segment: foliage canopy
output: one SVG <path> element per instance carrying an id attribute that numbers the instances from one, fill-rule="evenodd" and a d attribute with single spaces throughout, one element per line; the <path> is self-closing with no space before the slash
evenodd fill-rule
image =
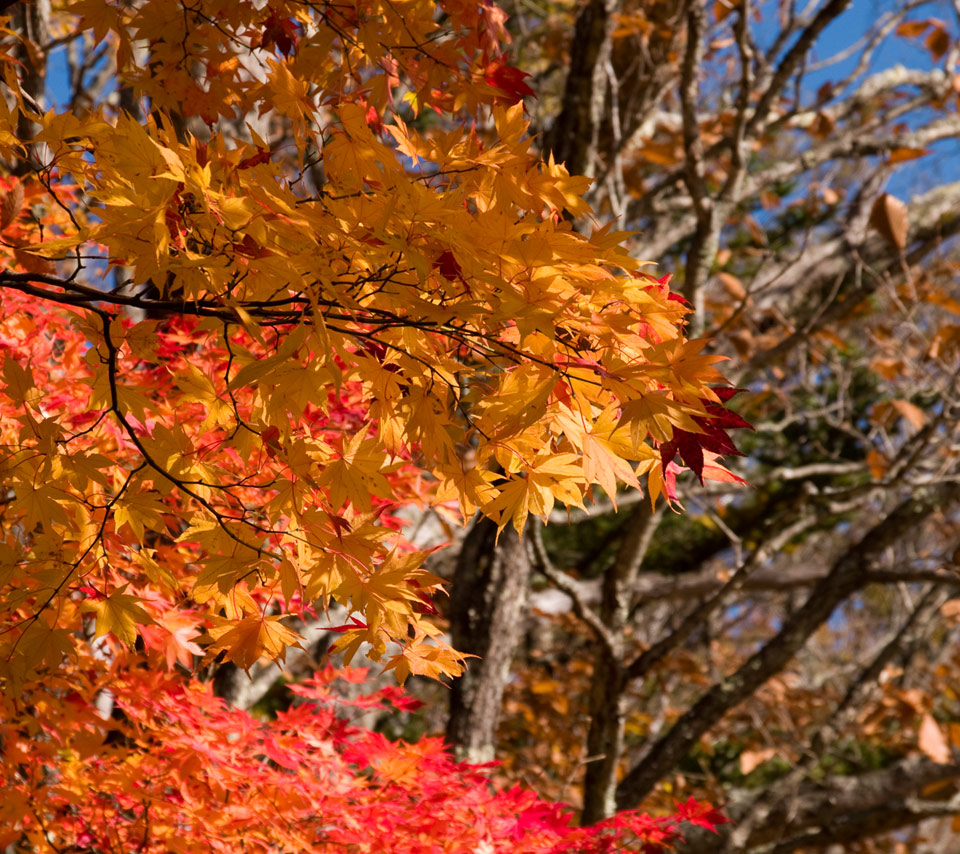
<path id="1" fill-rule="evenodd" d="M 509 840 L 516 850 L 607 850 L 630 839 L 655 847 L 672 842 L 679 818 L 711 826 L 720 817 L 691 801 L 670 821 L 629 813 L 591 830 L 570 829 L 563 813 L 521 792 L 489 789 L 482 772 L 454 764 L 434 741 L 408 748 L 346 725 L 322 705 L 329 675 L 295 691 L 307 701 L 268 724 L 227 709 L 198 681 L 225 659 L 247 670 L 264 657 L 283 661 L 305 620 L 336 606 L 348 614 L 337 646 L 349 659 L 361 648 L 398 675 L 457 676 L 464 657 L 441 641 L 431 598 L 441 585 L 403 533 L 400 506 L 434 507 L 449 526 L 479 513 L 521 532 L 528 518 L 645 480 L 652 500 L 673 497 L 674 452 L 701 477 L 732 478 L 716 458 L 733 450 L 723 430 L 735 424 L 714 356 L 683 335 L 686 306 L 624 251 L 619 234 L 598 226 L 586 237 L 571 222 L 591 213 L 582 196 L 589 182 L 533 150 L 521 98 L 531 91 L 503 57 L 504 16 L 490 4 L 382 0 L 348 3 L 76 0 L 45 23 L 86 57 L 86 73 L 115 69 L 109 89 L 48 110 L 36 85 L 38 49 L 27 27 L 2 30 L 0 314 L 3 511 L 0 543 L 3 844 L 59 850 L 235 850 L 239 840 L 260 850 L 471 850 Z"/>
<path id="2" fill-rule="evenodd" d="M 400 674 L 455 675 L 461 664 L 421 614 L 439 584 L 405 543 L 388 511 L 402 503 L 455 503 L 463 519 L 477 511 L 521 531 L 529 513 L 546 516 L 556 503 L 580 507 L 596 485 L 610 494 L 645 475 L 652 500 L 664 492 L 675 450 L 702 475 L 728 478 L 715 453 L 730 450 L 715 361 L 681 333 L 686 306 L 643 272 L 607 228 L 582 237 L 565 216 L 589 213 L 581 195 L 588 183 L 532 152 L 522 105 L 523 79 L 505 72 L 499 46 L 503 19 L 490 7 L 443 3 L 441 25 L 430 2 L 347 5 L 148 2 L 136 5 L 80 0 L 64 19 L 112 47 L 119 86 L 128 87 L 144 118 L 99 102 L 82 111 L 41 111 L 20 89 L 11 31 L 4 66 L 9 97 L 0 152 L 13 171 L 4 194 L 4 476 L 12 494 L 6 512 L 4 628 L 0 659 L 11 685 L 20 685 L 72 649 L 85 614 L 95 615 L 95 632 L 131 645 L 141 627 L 177 615 L 204 630 L 207 660 L 221 652 L 246 669 L 263 654 L 278 657 L 297 637 L 278 616 L 335 600 L 356 614 L 339 646 L 351 653 L 364 643 Z M 415 128 L 425 109 L 449 122 L 435 133 Z M 242 122 L 250 115 L 265 119 L 267 139 Z M 145 310 L 152 319 L 132 321 L 128 309 Z"/>

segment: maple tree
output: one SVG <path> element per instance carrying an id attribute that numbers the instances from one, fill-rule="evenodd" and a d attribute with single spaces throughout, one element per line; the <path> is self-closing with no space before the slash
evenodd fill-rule
<path id="1" fill-rule="evenodd" d="M 19 90 L 16 61 L 8 53 L 7 86 L 17 103 L 7 109 L 3 155 L 31 172 L 8 179 L 4 286 L 7 480 L 11 489 L 8 578 L 20 598 L 7 600 L 2 658 L 16 683 L 69 642 L 81 613 L 96 613 L 97 636 L 109 633 L 128 645 L 151 616 L 137 597 L 138 580 L 173 605 L 184 591 L 210 615 L 208 649 L 248 667 L 265 651 L 277 657 L 295 638 L 272 613 L 334 598 L 364 618 L 345 631 L 342 648 L 368 643 L 379 658 L 390 640 L 405 645 L 387 663 L 401 672 L 458 673 L 458 656 L 426 641 L 436 633 L 418 612 L 438 583 L 380 515 L 405 501 L 456 501 L 465 518 L 478 509 L 504 527 L 564 505 L 581 506 L 595 483 L 611 494 L 646 475 L 653 500 L 664 491 L 660 448 L 682 435 L 705 437 L 697 474 L 730 477 L 713 462 L 722 411 L 716 359 L 682 336 L 683 304 L 638 269 L 607 228 L 582 238 L 561 214 L 585 214 L 585 181 L 532 154 L 518 88 L 495 51 L 503 27 L 497 16 L 452 6 L 445 29 L 433 22 L 433 6 L 346 12 L 282 4 L 187 9 L 178 31 L 168 29 L 168 4 L 75 3 L 68 5 L 77 27 L 115 45 L 118 78 L 151 106 L 144 119 L 97 104 L 84 113 L 40 109 Z M 492 111 L 493 145 L 460 123 L 437 139 L 409 127 L 392 101 L 440 113 Z M 269 109 L 288 150 L 256 135 L 250 143 L 214 130 L 206 140 L 176 127 L 194 116 L 205 126 Z M 148 68 L 135 63 L 133 41 L 152 42 Z M 166 319 L 134 322 L 122 309 L 142 309 Z M 36 127 L 31 139 L 16 136 L 23 121 Z M 49 633 L 46 646 L 30 642 L 29 632 Z"/>
<path id="2" fill-rule="evenodd" d="M 476 846 L 598 851 L 635 843 L 653 850 L 673 843 L 681 820 L 712 827 L 720 816 L 691 799 L 662 820 L 628 812 L 584 830 L 567 827 L 569 815 L 518 790 L 489 789 L 482 772 L 455 764 L 434 740 L 407 747 L 338 722 L 322 677 L 292 690 L 306 701 L 265 724 L 213 697 L 210 685 L 228 664 L 246 672 L 312 645 L 319 626 L 334 632 L 347 662 L 360 651 L 397 675 L 459 676 L 465 653 L 446 644 L 433 614 L 441 583 L 404 531 L 402 509 L 430 508 L 452 528 L 479 512 L 500 532 L 524 530 L 527 520 L 644 482 L 650 501 L 674 501 L 679 459 L 702 479 L 737 480 L 718 460 L 733 449 L 724 430 L 741 422 L 723 406 L 730 393 L 703 341 L 685 337 L 688 306 L 630 255 L 611 227 L 573 228 L 591 213 L 582 196 L 590 183 L 534 149 L 522 99 L 532 91 L 503 55 L 504 15 L 492 5 L 457 2 L 349 3 L 74 0 L 54 7 L 19 3 L 0 35 L 0 177 L 3 531 L 0 555 L 0 683 L 3 689 L 3 842 L 20 850 L 233 850 L 240 840 L 263 849 L 478 850 Z M 68 47 L 69 104 L 50 107 L 46 63 L 61 46 Z"/>

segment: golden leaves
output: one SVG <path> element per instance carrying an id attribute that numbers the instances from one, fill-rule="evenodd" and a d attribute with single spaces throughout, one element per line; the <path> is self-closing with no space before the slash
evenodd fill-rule
<path id="1" fill-rule="evenodd" d="M 269 104 L 265 103 L 261 106 L 262 112 L 267 112 L 271 107 L 294 120 L 295 126 L 303 126 L 303 120 L 312 115 L 316 108 L 314 103 L 308 98 L 308 84 L 306 80 L 299 79 L 292 74 L 287 62 L 268 58 L 269 75 L 272 85 L 272 99 Z"/>
<path id="2" fill-rule="evenodd" d="M 600 485 L 616 506 L 618 482 L 639 489 L 640 485 L 628 459 L 636 457 L 636 451 L 630 439 L 628 430 L 617 426 L 617 407 L 609 406 L 592 422 L 581 412 L 565 414 L 562 406 L 556 422 L 564 429 L 564 434 L 582 454 L 583 478 L 585 482 Z"/>
<path id="3" fill-rule="evenodd" d="M 698 411 L 675 400 L 665 391 L 658 390 L 637 397 L 624 403 L 622 408 L 621 424 L 630 428 L 632 440 L 636 443 L 642 442 L 648 434 L 659 443 L 668 442 L 673 437 L 673 428 L 678 427 L 689 432 L 699 432 L 699 428 L 691 416 Z"/>
<path id="4" fill-rule="evenodd" d="M 487 435 L 505 437 L 519 434 L 542 419 L 546 411 L 547 401 L 556 383 L 556 373 L 544 365 L 529 362 L 508 370 L 501 374 L 496 388 L 486 392 L 475 404 L 477 426 Z"/>
<path id="5" fill-rule="evenodd" d="M 462 518 L 467 519 L 472 517 L 479 507 L 488 507 L 495 500 L 499 493 L 493 482 L 501 478 L 496 473 L 473 466 L 469 468 L 463 467 L 458 471 L 447 473 L 444 479 L 437 488 L 436 497 L 439 502 L 458 501 Z"/>
<path id="6" fill-rule="evenodd" d="M 282 624 L 278 616 L 266 617 L 255 615 L 241 619 L 223 620 L 209 630 L 209 634 L 215 640 L 205 648 L 207 657 L 211 659 L 221 652 L 225 653 L 225 657 L 247 672 L 261 657 L 267 657 L 272 660 L 285 660 L 286 649 L 291 646 L 299 646 L 300 635 Z"/>
<path id="7" fill-rule="evenodd" d="M 422 600 L 422 596 L 442 586 L 442 580 L 419 567 L 426 553 L 418 552 L 402 555 L 394 550 L 388 554 L 382 564 L 372 571 L 360 570 L 344 573 L 344 577 L 334 596 L 343 603 L 350 603 L 351 610 L 361 611 L 366 618 L 368 631 L 375 634 L 384 623 L 389 634 L 393 637 L 399 627 L 405 628 L 414 612 L 414 605 Z"/>
<path id="8" fill-rule="evenodd" d="M 330 506 L 336 510 L 340 509 L 349 501 L 355 510 L 363 512 L 371 510 L 371 497 L 376 496 L 389 499 L 391 491 L 383 473 L 388 467 L 388 459 L 374 441 L 366 441 L 369 428 L 365 425 L 355 435 L 344 441 L 342 450 L 323 470 L 319 483 L 328 487 Z"/>
<path id="9" fill-rule="evenodd" d="M 550 513 L 557 499 L 567 505 L 582 506 L 583 468 L 577 464 L 579 457 L 575 453 L 559 454 L 542 454 L 532 460 L 530 464 L 521 467 L 522 476 L 511 479 L 501 488 L 498 497 L 482 508 L 483 512 L 498 522 L 501 529 L 510 521 L 519 533 L 523 531 L 528 517 L 531 513 L 544 518 Z"/>
<path id="10" fill-rule="evenodd" d="M 2 374 L 5 385 L 4 391 L 13 403 L 19 406 L 37 403 L 42 396 L 41 392 L 36 388 L 32 371 L 28 365 L 24 367 L 8 353 L 3 360 Z"/>
<path id="11" fill-rule="evenodd" d="M 405 645 L 400 653 L 388 659 L 383 670 L 393 670 L 398 681 L 402 684 L 410 674 L 438 680 L 445 678 L 456 678 L 464 672 L 464 661 L 468 656 L 456 652 L 446 645 L 439 646 L 426 642 L 425 632 L 419 631 L 411 641 Z"/>
<path id="12" fill-rule="evenodd" d="M 110 633 L 123 643 L 132 645 L 136 639 L 137 625 L 154 623 L 152 617 L 141 607 L 139 598 L 124 592 L 129 585 L 125 585 L 107 596 L 88 599 L 83 603 L 82 610 L 92 612 L 96 617 L 95 639 Z"/>
<path id="13" fill-rule="evenodd" d="M 667 486 L 653 443 L 670 442 L 677 428 L 693 433 L 722 376 L 699 344 L 682 337 L 686 308 L 651 276 L 626 274 L 639 266 L 609 226 L 584 236 L 562 215 L 586 216 L 588 180 L 536 155 L 522 103 L 504 106 L 506 87 L 486 83 L 467 28 L 436 21 L 430 4 L 406 4 L 403 14 L 347 4 L 335 33 L 325 16 L 306 6 L 265 28 L 255 4 L 233 4 L 215 19 L 189 15 L 168 21 L 169 4 L 151 0 L 129 7 L 80 0 L 74 7 L 101 39 L 112 40 L 124 85 L 151 99 L 152 115 L 143 122 L 99 104 L 82 114 L 50 112 L 37 118 L 38 135 L 61 182 L 53 227 L 30 234 L 28 267 L 61 257 L 62 286 L 47 290 L 51 302 L 67 293 L 78 308 L 50 309 L 28 329 L 13 317 L 38 301 L 6 295 L 0 324 L 12 343 L 3 366 L 1 439 L 12 451 L 2 465 L 15 497 L 7 510 L 29 535 L 7 575 L 26 593 L 1 616 L 21 629 L 34 608 L 58 608 L 79 640 L 75 578 L 102 594 L 82 602 L 105 631 L 130 644 L 150 596 L 191 597 L 212 656 L 221 651 L 244 668 L 296 641 L 281 615 L 340 601 L 356 616 L 340 646 L 386 658 L 389 641 L 403 647 L 387 664 L 399 674 L 451 675 L 462 665 L 423 616 L 440 581 L 424 572 L 391 514 L 401 506 L 484 514 L 522 530 L 529 515 L 547 516 L 556 505 L 581 506 L 596 486 L 611 496 L 646 477 L 653 498 Z M 234 140 L 213 129 L 205 141 L 178 136 L 172 114 L 206 120 L 261 115 L 285 132 L 284 143 Z M 69 251 L 101 256 L 128 279 L 116 293 L 89 279 L 89 267 L 68 279 Z M 402 85 L 412 101 L 442 113 L 444 121 L 411 129 L 387 105 Z M 0 228 L 21 228 L 33 189 L 7 183 L 0 199 Z M 19 116 L 0 102 L 0 148 L 15 141 Z M 134 324 L 114 309 L 130 302 L 163 318 Z M 133 62 L 137 40 L 152 44 L 150 73 Z M 192 654 L 183 638 L 167 647 L 181 664 Z M 173 636 L 183 628 L 173 619 L 150 629 Z M 475 130 L 471 118 L 491 115 L 493 131 Z"/>

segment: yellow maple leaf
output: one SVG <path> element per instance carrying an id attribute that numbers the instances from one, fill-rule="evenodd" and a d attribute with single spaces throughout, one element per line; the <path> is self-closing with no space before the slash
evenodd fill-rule
<path id="1" fill-rule="evenodd" d="M 390 487 L 382 472 L 387 462 L 385 454 L 378 448 L 376 441 L 366 441 L 369 425 L 365 425 L 344 444 L 342 454 L 327 465 L 319 479 L 319 483 L 328 487 L 331 505 L 335 509 L 341 508 L 349 501 L 356 510 L 367 511 L 371 510 L 371 496 L 391 497 Z"/>
<path id="2" fill-rule="evenodd" d="M 528 516 L 532 513 L 546 520 L 557 499 L 567 505 L 583 506 L 581 486 L 585 483 L 578 455 L 570 453 L 552 454 L 546 452 L 533 461 L 533 465 L 523 467 L 526 477 L 517 477 L 501 487 L 499 497 L 479 509 L 497 522 L 501 531 L 511 520 L 518 533 L 522 533 Z"/>
<path id="3" fill-rule="evenodd" d="M 394 670 L 398 682 L 402 685 L 410 674 L 439 680 L 444 677 L 456 678 L 464 672 L 464 662 L 466 658 L 475 656 L 462 654 L 445 645 L 426 642 L 426 633 L 417 630 L 414 638 L 407 643 L 399 654 L 389 657 L 383 671 Z"/>
<path id="4" fill-rule="evenodd" d="M 206 660 L 210 660 L 221 651 L 225 652 L 225 658 L 233 662 L 246 671 L 262 657 L 268 657 L 274 660 L 285 660 L 286 649 L 290 646 L 303 647 L 298 643 L 302 636 L 282 624 L 279 616 L 265 617 L 257 615 L 237 620 L 224 620 L 217 626 L 211 627 L 208 634 L 215 639 L 206 649 Z"/>
<path id="5" fill-rule="evenodd" d="M 443 472 L 443 479 L 437 488 L 436 495 L 437 501 L 442 502 L 458 500 L 463 519 L 470 519 L 478 507 L 487 505 L 498 497 L 499 492 L 493 482 L 502 478 L 501 476 L 491 471 L 476 466 L 468 469 L 461 468 L 451 473 Z"/>
<path id="6" fill-rule="evenodd" d="M 692 418 L 692 414 L 698 414 L 698 410 L 674 400 L 667 391 L 657 390 L 623 402 L 620 424 L 629 426 L 633 443 L 638 445 L 649 435 L 659 443 L 671 441 L 674 426 L 695 434 L 703 431 Z"/>
<path id="7" fill-rule="evenodd" d="M 138 624 L 152 625 L 155 621 L 141 606 L 142 600 L 137 597 L 124 593 L 129 585 L 125 585 L 107 597 L 88 599 L 82 604 L 82 610 L 95 613 L 96 618 L 95 639 L 111 633 L 119 640 L 128 645 L 132 645 L 136 639 Z"/>

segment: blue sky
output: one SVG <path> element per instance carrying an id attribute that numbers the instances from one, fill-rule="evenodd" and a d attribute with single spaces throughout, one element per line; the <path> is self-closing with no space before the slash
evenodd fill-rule
<path id="1" fill-rule="evenodd" d="M 817 42 L 814 55 L 816 61 L 822 62 L 840 54 L 855 44 L 888 12 L 902 8 L 904 0 L 853 0 L 849 8 L 825 29 Z M 960 179 L 960 146 L 956 140 L 945 140 L 931 147 L 933 154 L 901 165 L 893 174 L 887 188 L 889 192 L 907 198 L 950 180 Z M 935 64 L 930 53 L 924 46 L 924 37 L 908 38 L 890 34 L 876 51 L 864 76 L 899 64 L 911 69 L 930 70 Z M 812 93 L 825 83 L 842 80 L 855 69 L 861 53 L 856 50 L 850 57 L 808 74 L 806 79 L 808 91 Z M 951 3 L 934 1 L 921 5 L 906 16 L 906 20 L 923 20 L 933 18 L 943 21 L 951 35 L 957 38 L 958 24 Z M 754 27 L 758 37 L 771 39 L 777 31 L 776 2 L 761 5 L 764 20 Z M 798 7 L 806 4 L 801 0 Z"/>

